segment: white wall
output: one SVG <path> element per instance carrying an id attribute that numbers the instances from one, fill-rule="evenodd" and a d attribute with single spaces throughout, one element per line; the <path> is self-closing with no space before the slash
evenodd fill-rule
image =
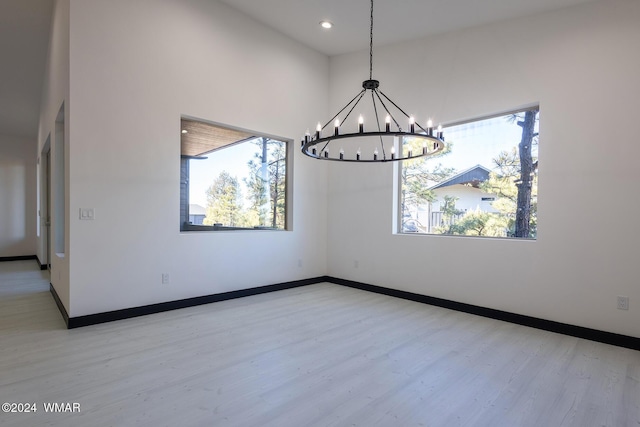
<path id="1" fill-rule="evenodd" d="M 69 0 L 55 0 L 47 62 L 45 71 L 38 134 L 38 151 L 32 155 L 38 155 L 39 167 L 38 197 L 41 209 L 44 205 L 44 182 L 42 178 L 45 174 L 45 160 L 44 152 L 49 149 L 51 153 L 52 177 L 64 175 L 65 198 L 53 202 L 50 224 L 60 224 L 60 219 L 56 212 L 69 212 L 69 162 L 68 150 L 64 152 L 65 158 L 63 163 L 55 156 L 61 151 L 56 149 L 56 145 L 62 143 L 56 136 L 56 122 L 61 106 L 65 105 L 65 118 L 68 119 L 69 101 Z M 45 237 L 45 228 L 43 227 L 37 242 L 37 255 L 42 263 L 51 262 L 51 282 L 68 313 L 71 305 L 70 295 L 68 238 L 69 232 L 69 215 L 65 213 L 64 224 L 66 249 L 64 255 L 55 253 L 55 244 L 51 241 L 51 259 L 47 261 L 47 243 Z M 64 136 L 67 147 L 69 143 L 68 131 Z M 65 209 L 56 209 L 56 205 L 65 204 Z M 59 170 L 59 164 L 64 164 L 64 171 Z M 46 218 L 42 217 L 39 222 L 44 225 Z"/>
<path id="2" fill-rule="evenodd" d="M 640 264 L 637 260 L 638 235 L 632 213 L 640 211 L 640 199 L 628 195 L 637 193 L 639 147 L 635 125 L 639 113 L 640 71 L 640 2 L 628 0 L 606 0 L 554 12 L 392 46 L 374 49 L 374 78 L 381 80 L 381 89 L 418 118 L 432 116 L 445 123 L 497 113 L 532 104 L 540 104 L 539 233 L 537 242 L 438 236 L 392 235 L 392 165 L 330 165 L 328 270 L 329 275 L 607 331 L 640 337 Z M 331 107 L 338 108 L 367 76 L 368 52 L 331 58 Z M 593 209 L 599 196 L 615 201 L 610 210 L 627 213 L 602 221 L 606 211 Z M 616 310 L 616 295 L 630 296 L 630 311 Z"/>
<path id="3" fill-rule="evenodd" d="M 71 101 L 67 120 L 70 137 L 70 201 L 71 317 L 324 275 L 326 270 L 326 167 L 301 156 L 298 145 L 305 126 L 326 115 L 328 102 L 328 58 L 300 45 L 213 0 L 114 0 L 71 0 Z M 294 140 L 293 231 L 179 233 L 179 186 L 180 118 L 182 114 Z M 80 208 L 95 208 L 95 221 L 79 221 L 77 213 Z M 161 273 L 169 273 L 171 284 L 161 285 Z"/>
<path id="4" fill-rule="evenodd" d="M 35 158 L 36 146 L 35 138 L 16 136 L 0 135 L 0 257 L 28 256 L 36 254 L 36 162 Z"/>

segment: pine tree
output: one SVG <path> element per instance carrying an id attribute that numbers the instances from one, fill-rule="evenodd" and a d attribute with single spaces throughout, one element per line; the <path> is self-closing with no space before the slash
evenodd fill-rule
<path id="1" fill-rule="evenodd" d="M 455 168 L 445 168 L 440 164 L 430 167 L 433 162 L 433 158 L 441 157 L 451 152 L 452 148 L 452 144 L 447 144 L 445 150 L 433 157 L 425 158 L 424 157 L 403 161 L 401 171 L 401 212 L 403 218 L 409 218 L 411 210 L 415 210 L 420 206 L 435 200 L 435 194 L 428 188 L 435 183 L 443 181 L 456 174 Z M 423 140 L 418 137 L 407 142 L 414 153 L 421 151 Z"/>
<path id="2" fill-rule="evenodd" d="M 242 221 L 242 215 L 241 192 L 239 184 L 236 178 L 231 176 L 227 171 L 222 171 L 206 192 L 207 196 L 207 201 L 206 216 L 202 224 L 209 225 L 220 224 L 231 227 L 238 226 L 243 226 Z"/>
<path id="3" fill-rule="evenodd" d="M 251 175 L 245 182 L 249 190 L 248 198 L 251 203 L 251 210 L 259 219 L 259 226 L 278 228 L 285 228 L 286 198 L 286 142 L 274 140 L 267 138 L 259 138 L 260 151 L 253 160 L 249 161 L 248 165 L 251 170 Z"/>

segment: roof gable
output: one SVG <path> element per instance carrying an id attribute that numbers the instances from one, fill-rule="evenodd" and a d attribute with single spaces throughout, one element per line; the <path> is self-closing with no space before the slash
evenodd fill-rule
<path id="1" fill-rule="evenodd" d="M 490 170 L 479 164 L 454 176 L 442 182 L 430 187 L 431 190 L 459 184 L 468 184 L 478 189 L 479 184 L 489 179 Z"/>

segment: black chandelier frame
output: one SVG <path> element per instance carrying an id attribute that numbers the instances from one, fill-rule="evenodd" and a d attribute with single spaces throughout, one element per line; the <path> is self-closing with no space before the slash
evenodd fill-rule
<path id="1" fill-rule="evenodd" d="M 314 136 L 307 131 L 301 143 L 301 149 L 304 154 L 315 159 L 350 162 L 374 163 L 407 160 L 434 155 L 446 149 L 441 125 L 435 132 L 430 119 L 426 128 L 423 127 L 379 89 L 380 81 L 372 79 L 373 73 L 373 0 L 371 0 L 370 19 L 370 56 L 369 79 L 362 82 L 362 90 L 354 97 L 331 119 L 322 126 L 319 123 Z M 355 158 L 346 158 L 342 147 L 337 157 L 330 155 L 329 144 L 333 141 L 347 139 L 355 139 L 365 137 L 379 137 L 382 156 L 377 155 L 377 147 L 372 158 L 363 158 L 359 148 Z M 370 92 L 373 109 L 376 120 L 377 130 L 365 132 L 363 120 L 361 115 L 358 126 L 358 132 L 346 133 L 340 133 L 340 127 L 345 123 L 352 113 L 368 92 Z M 395 145 L 394 141 L 390 155 L 386 154 L 383 138 L 390 136 L 401 138 L 398 153 L 393 152 Z M 408 138 L 423 139 L 423 148 L 414 154 L 410 145 L 402 143 Z M 396 112 L 408 119 L 409 127 L 405 132 L 388 106 L 393 106 Z M 384 130 L 382 129 L 378 110 L 386 112 L 385 125 Z M 333 122 L 335 127 L 329 135 L 322 136 L 323 132 Z M 392 121 L 396 129 L 391 129 Z M 339 116 L 347 111 L 343 118 Z"/>

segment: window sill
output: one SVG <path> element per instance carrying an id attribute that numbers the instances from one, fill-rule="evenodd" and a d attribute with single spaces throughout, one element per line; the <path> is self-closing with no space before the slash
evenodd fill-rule
<path id="1" fill-rule="evenodd" d="M 180 229 L 181 232 L 189 232 L 196 231 L 194 232 L 228 231 L 286 231 L 278 228 L 257 226 L 255 227 L 236 227 L 217 225 L 210 226 L 208 225 L 203 225 L 183 224 Z"/>

